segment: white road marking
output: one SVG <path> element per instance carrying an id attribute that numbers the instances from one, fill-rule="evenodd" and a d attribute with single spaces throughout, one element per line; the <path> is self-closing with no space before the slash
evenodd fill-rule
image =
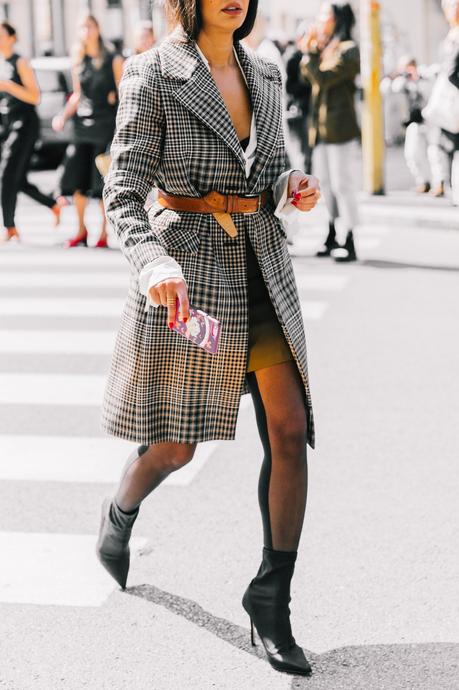
<path id="1" fill-rule="evenodd" d="M 40 272 L 30 271 L 23 273 L 5 271 L 0 274 L 0 287 L 17 288 L 57 287 L 98 288 L 113 287 L 126 288 L 128 280 L 128 276 L 126 272 L 120 271 L 91 272 L 81 273 L 68 271 L 59 273 Z M 10 293 L 13 297 L 14 292 Z"/>
<path id="2" fill-rule="evenodd" d="M 320 302 L 309 301 L 301 303 L 301 306 L 303 318 L 306 320 L 317 320 L 321 319 L 327 309 L 329 305 L 324 302 Z"/>
<path id="3" fill-rule="evenodd" d="M 114 331 L 78 331 L 66 330 L 62 331 L 2 330 L 0 334 L 0 353 L 29 354 L 101 354 L 108 355 L 113 351 L 116 335 Z"/>
<path id="4" fill-rule="evenodd" d="M 8 268 L 22 268 L 29 267 L 38 268 L 41 266 L 51 266 L 66 267 L 75 266 L 81 269 L 82 266 L 93 269 L 100 268 L 101 271 L 118 267 L 125 268 L 128 272 L 128 264 L 120 252 L 116 251 L 97 252 L 86 249 L 59 250 L 24 252 L 18 250 L 14 251 L 10 247 L 0 250 L 0 266 L 4 266 Z"/>
<path id="5" fill-rule="evenodd" d="M 97 607 L 102 605 L 110 594 L 117 589 L 117 585 L 100 564 L 95 554 L 96 537 L 92 535 L 41 533 L 0 532 L 0 552 L 2 556 L 2 565 L 0 569 L 0 601 L 4 603 L 85 607 Z M 130 543 L 133 558 L 147 542 L 146 538 L 133 537 Z"/>
<path id="6" fill-rule="evenodd" d="M 289 250 L 292 257 L 305 255 L 314 255 L 317 250 L 321 247 L 321 242 L 316 238 L 303 238 L 300 240 L 295 240 L 294 245 L 291 246 Z M 379 238 L 371 237 L 365 237 L 356 239 L 356 243 L 357 251 L 366 251 L 373 250 L 381 244 L 381 240 Z"/>
<path id="7" fill-rule="evenodd" d="M 98 438 L 54 436 L 0 435 L 0 481 L 24 481 L 105 484 L 117 484 L 126 461 L 138 445 L 116 438 Z M 192 462 L 168 477 L 163 484 L 174 487 L 188 486 L 200 472 L 219 446 L 219 441 L 199 444 Z"/>
<path id="8" fill-rule="evenodd" d="M 345 288 L 349 281 L 348 276 L 342 276 L 330 273 L 326 274 L 305 274 L 300 271 L 296 271 L 295 274 L 296 280 L 299 290 L 322 291 L 329 292 L 340 291 Z"/>
<path id="9" fill-rule="evenodd" d="M 111 317 L 115 316 L 120 317 L 125 301 L 124 299 L 112 298 L 92 298 L 0 298 L 0 315 L 7 316 L 24 316 L 28 315 L 41 316 L 92 316 Z"/>
<path id="10" fill-rule="evenodd" d="M 86 375 L 74 375 L 14 373 L 0 373 L 0 404 L 49 405 L 101 406 L 106 380 L 106 376 Z"/>

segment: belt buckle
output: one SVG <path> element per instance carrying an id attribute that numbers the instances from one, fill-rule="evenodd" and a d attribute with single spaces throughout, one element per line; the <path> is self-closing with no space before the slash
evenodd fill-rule
<path id="1" fill-rule="evenodd" d="M 257 210 L 253 211 L 249 211 L 244 214 L 247 215 L 254 215 L 258 213 L 260 211 L 262 203 L 262 195 L 260 194 L 246 194 L 248 195 L 244 195 L 244 198 L 250 199 L 251 198 L 258 198 Z"/>

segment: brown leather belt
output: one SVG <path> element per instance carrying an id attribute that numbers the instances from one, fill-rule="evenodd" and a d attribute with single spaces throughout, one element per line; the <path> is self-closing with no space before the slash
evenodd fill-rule
<path id="1" fill-rule="evenodd" d="M 271 191 L 265 191 L 258 195 L 247 196 L 235 195 L 227 195 L 214 191 L 210 192 L 202 197 L 192 197 L 171 195 L 161 190 L 158 190 L 158 202 L 163 206 L 172 210 L 198 213 L 225 214 L 239 213 L 248 214 L 255 214 L 268 203 L 271 197 Z"/>

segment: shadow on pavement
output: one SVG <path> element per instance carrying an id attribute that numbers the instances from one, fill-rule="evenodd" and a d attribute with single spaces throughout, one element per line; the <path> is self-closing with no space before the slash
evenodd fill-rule
<path id="1" fill-rule="evenodd" d="M 448 266 L 436 265 L 420 264 L 400 262 L 385 260 L 370 260 L 359 261 L 358 265 L 366 267 L 385 269 L 420 269 L 432 271 L 459 272 L 459 266 Z"/>
<path id="2" fill-rule="evenodd" d="M 313 668 L 313 675 L 309 677 L 292 676 L 291 690 L 416 690 L 456 690 L 459 686 L 459 644 L 447 643 L 427 643 L 423 644 L 381 644 L 344 647 L 317 654 L 304 650 Z M 217 617 L 205 610 L 196 602 L 162 590 L 152 585 L 143 585 L 126 588 L 126 593 L 164 607 L 171 612 L 206 630 L 229 644 L 258 658 L 266 660 L 266 656 L 258 637 L 256 647 L 251 647 L 249 630 L 236 625 L 225 619 Z"/>

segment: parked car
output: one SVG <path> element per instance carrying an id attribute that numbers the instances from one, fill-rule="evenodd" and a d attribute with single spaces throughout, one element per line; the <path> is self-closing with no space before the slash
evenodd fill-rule
<path id="1" fill-rule="evenodd" d="M 62 161 L 67 146 L 71 137 L 72 123 L 68 122 L 63 132 L 56 133 L 52 128 L 52 120 L 55 115 L 61 112 L 72 91 L 71 62 L 70 57 L 41 57 L 32 59 L 31 64 L 35 72 L 37 80 L 41 90 L 41 101 L 37 109 L 41 124 L 40 140 L 37 145 L 32 165 L 36 168 L 54 169 L 58 167 Z"/>

